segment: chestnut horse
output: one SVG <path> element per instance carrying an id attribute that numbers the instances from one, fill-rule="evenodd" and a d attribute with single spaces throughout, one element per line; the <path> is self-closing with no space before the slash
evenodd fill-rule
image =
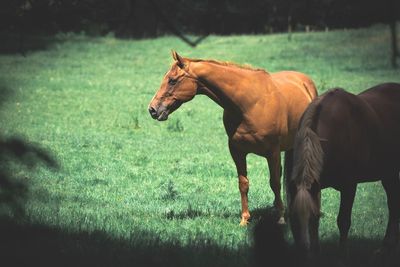
<path id="1" fill-rule="evenodd" d="M 160 121 L 164 120 L 183 103 L 189 101 L 197 94 L 204 94 L 208 96 L 224 109 L 223 120 L 227 135 L 228 135 L 230 152 L 237 169 L 242 208 L 240 225 L 246 225 L 250 217 L 248 206 L 248 199 L 249 181 L 247 177 L 246 154 L 253 153 L 267 158 L 270 174 L 270 185 L 275 197 L 274 205 L 278 209 L 280 217 L 279 223 L 284 223 L 284 208 L 281 196 L 281 164 L 280 151 L 287 151 L 291 150 L 298 123 L 303 112 L 307 106 L 317 94 L 314 84 L 308 77 L 301 73 L 289 71 L 270 73 L 260 69 L 255 69 L 248 67 L 241 67 L 236 64 L 211 60 L 205 60 L 184 58 L 172 51 L 174 62 L 169 71 L 165 74 L 160 88 L 149 104 L 149 111 L 152 117 Z"/>
<path id="2" fill-rule="evenodd" d="M 295 137 L 293 171 L 290 179 L 286 181 L 290 224 L 296 244 L 310 256 L 315 254 L 318 250 L 318 225 L 319 227 L 321 188 L 332 187 L 340 192 L 340 208 L 337 218 L 337 223 L 340 233 L 340 245 L 342 252 L 346 252 L 346 244 L 351 221 L 351 212 L 358 182 L 380 181 L 386 191 L 389 214 L 389 218 L 383 244 L 385 248 L 392 248 L 397 244 L 399 237 L 400 203 L 400 182 L 399 178 L 400 160 L 400 84 L 394 83 L 386 83 L 371 88 L 357 95 L 352 94 L 340 89 L 333 89 L 313 101 L 305 111 L 300 123 L 298 132 Z"/>

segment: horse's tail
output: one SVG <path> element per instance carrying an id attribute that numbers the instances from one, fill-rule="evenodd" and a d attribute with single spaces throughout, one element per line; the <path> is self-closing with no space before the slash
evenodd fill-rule
<path id="1" fill-rule="evenodd" d="M 323 158 L 324 154 L 321 145 L 319 136 L 311 129 L 317 125 L 315 125 L 321 108 L 320 103 L 322 97 L 317 97 L 308 107 L 304 113 L 300 122 L 297 134 L 296 133 L 294 144 L 294 152 L 293 159 L 294 165 L 292 174 L 287 181 L 287 188 L 289 188 L 289 183 L 293 183 L 303 186 L 304 188 L 308 188 L 315 182 L 319 182 L 319 178 L 323 167 Z M 312 201 L 311 196 L 309 196 L 310 200 L 303 194 L 299 192 L 295 195 L 297 199 L 293 199 L 293 210 L 297 207 L 301 209 L 305 207 L 304 205 L 311 207 L 306 202 Z M 311 210 L 314 212 L 320 212 L 313 209 Z M 308 192 L 306 191 L 302 193 Z"/>
<path id="2" fill-rule="evenodd" d="M 298 223 L 300 223 L 301 227 L 305 227 L 308 223 L 311 216 L 312 215 L 316 216 L 320 214 L 320 212 L 311 195 L 307 189 L 302 187 L 298 190 L 294 199 L 291 205 L 291 211 L 290 209 L 291 216 L 295 215 L 298 220 Z"/>

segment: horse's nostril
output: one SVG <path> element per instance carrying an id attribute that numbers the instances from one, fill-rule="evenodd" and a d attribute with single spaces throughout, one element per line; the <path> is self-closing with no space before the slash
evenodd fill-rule
<path id="1" fill-rule="evenodd" d="M 148 109 L 151 116 L 154 117 L 155 117 L 157 113 L 155 109 L 153 107 L 149 107 L 149 109 Z"/>

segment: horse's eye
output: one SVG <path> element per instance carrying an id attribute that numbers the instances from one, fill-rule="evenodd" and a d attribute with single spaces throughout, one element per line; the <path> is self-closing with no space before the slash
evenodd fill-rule
<path id="1" fill-rule="evenodd" d="M 169 78 L 168 83 L 171 85 L 175 85 L 177 83 L 177 79 Z"/>

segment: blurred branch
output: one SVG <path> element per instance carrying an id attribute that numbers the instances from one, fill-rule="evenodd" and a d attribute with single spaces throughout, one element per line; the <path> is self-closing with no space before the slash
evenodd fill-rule
<path id="1" fill-rule="evenodd" d="M 209 35 L 207 34 L 199 37 L 194 41 L 193 41 L 188 38 L 169 20 L 167 16 L 164 15 L 164 14 L 155 1 L 151 0 L 149 1 L 153 7 L 155 12 L 159 16 L 170 31 L 186 43 L 192 47 L 195 47 L 203 40 Z"/>

